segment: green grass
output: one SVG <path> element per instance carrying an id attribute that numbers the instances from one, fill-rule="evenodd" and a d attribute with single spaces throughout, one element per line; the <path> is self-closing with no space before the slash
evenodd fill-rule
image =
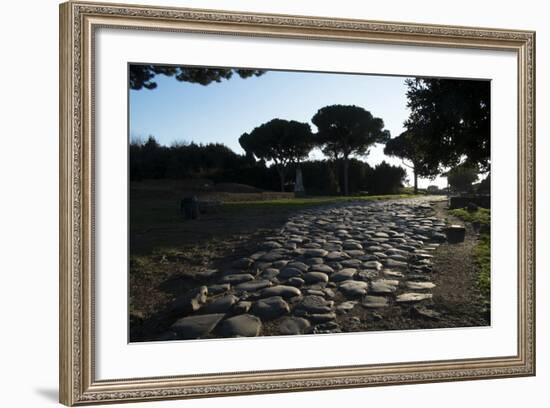
<path id="1" fill-rule="evenodd" d="M 362 201 L 376 201 L 394 199 L 399 199 L 415 197 L 414 195 L 406 194 L 396 194 L 394 195 L 352 196 L 324 196 L 314 197 L 292 198 L 283 198 L 268 200 L 225 202 L 223 205 L 224 208 L 230 210 L 251 209 L 255 208 L 284 209 L 290 209 L 321 205 L 341 202 Z"/>
<path id="2" fill-rule="evenodd" d="M 402 194 L 414 194 L 414 187 L 410 186 L 412 187 L 403 187 L 399 189 L 399 192 Z M 416 196 L 417 195 L 425 195 L 427 194 L 427 190 L 425 189 L 418 188 Z"/>
<path id="3" fill-rule="evenodd" d="M 490 258 L 490 234 L 482 234 L 477 245 L 474 249 L 474 257 L 479 269 L 477 283 L 481 293 L 485 298 L 489 298 L 490 294 L 491 281 Z"/>
<path id="4" fill-rule="evenodd" d="M 463 208 L 461 209 L 456 209 L 448 211 L 450 214 L 470 223 L 478 222 L 482 225 L 490 226 L 490 209 L 480 208 L 473 212 L 469 212 L 467 209 Z"/>
<path id="5" fill-rule="evenodd" d="M 484 298 L 488 299 L 490 295 L 491 280 L 490 257 L 490 250 L 491 246 L 490 239 L 490 232 L 481 232 L 478 242 L 474 249 L 474 260 L 479 270 L 477 280 L 477 284 L 480 291 Z M 470 223 L 478 222 L 481 226 L 490 227 L 490 209 L 478 208 L 475 212 L 470 212 L 465 209 L 456 209 L 448 211 L 450 214 Z"/>

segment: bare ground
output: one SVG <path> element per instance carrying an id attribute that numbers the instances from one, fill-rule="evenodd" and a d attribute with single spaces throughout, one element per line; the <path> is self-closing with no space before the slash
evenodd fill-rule
<path id="1" fill-rule="evenodd" d="M 130 239 L 137 253 L 131 256 L 129 277 L 130 283 L 129 297 L 130 323 L 130 337 L 134 340 L 153 337 L 165 330 L 167 326 L 173 322 L 166 315 L 165 306 L 178 295 L 200 286 L 213 283 L 217 280 L 208 278 L 203 275 L 209 270 L 223 267 L 235 259 L 246 256 L 257 250 L 257 243 L 285 222 L 289 214 L 288 210 L 268 211 L 259 209 L 251 211 L 232 212 L 231 214 L 210 214 L 201 216 L 200 220 L 181 220 L 181 216 L 177 223 L 169 225 L 163 224 L 146 228 L 143 232 L 134 234 Z M 153 248 L 152 242 L 172 242 L 171 249 L 157 250 Z"/>

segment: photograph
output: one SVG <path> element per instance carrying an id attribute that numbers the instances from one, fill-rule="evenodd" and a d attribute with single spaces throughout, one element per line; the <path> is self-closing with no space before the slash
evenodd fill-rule
<path id="1" fill-rule="evenodd" d="M 445 399 L 450 382 L 507 378 L 507 383 L 537 374 L 536 282 L 536 26 L 504 19 L 490 8 L 452 20 L 444 6 L 409 8 L 405 23 L 396 8 L 380 3 L 389 13 L 338 7 L 322 10 L 319 1 L 309 9 L 256 7 L 250 9 L 136 4 L 108 4 L 74 0 L 59 5 L 59 102 L 58 189 L 43 185 L 49 191 L 59 191 L 58 241 L 58 263 L 58 301 L 59 401 L 66 406 L 148 401 L 270 394 L 297 396 L 296 392 L 322 390 L 326 396 L 345 388 L 379 387 L 379 404 L 400 385 L 412 391 L 433 382 Z M 497 394 L 482 387 L 486 404 Z"/>
<path id="2" fill-rule="evenodd" d="M 129 343 L 265 336 L 324 335 L 395 330 L 426 330 L 491 326 L 491 79 L 482 78 L 419 77 L 356 73 L 279 70 L 266 68 L 199 66 L 128 62 L 128 339 Z"/>

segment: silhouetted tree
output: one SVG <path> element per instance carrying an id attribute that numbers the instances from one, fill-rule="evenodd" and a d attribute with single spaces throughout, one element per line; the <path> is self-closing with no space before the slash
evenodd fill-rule
<path id="1" fill-rule="evenodd" d="M 478 186 L 477 191 L 478 193 L 483 194 L 490 194 L 491 190 L 490 173 L 486 176 L 486 178 L 481 181 Z"/>
<path id="2" fill-rule="evenodd" d="M 278 166 L 274 165 L 268 167 L 265 159 L 257 160 L 252 153 L 244 155 L 235 153 L 225 145 L 218 143 L 203 144 L 191 143 L 177 143 L 168 147 L 160 145 L 151 135 L 145 142 L 134 140 L 130 143 L 129 151 L 130 157 L 130 180 L 134 181 L 159 178 L 178 179 L 207 179 L 215 183 L 239 183 L 267 190 L 274 190 L 280 187 L 280 176 Z M 393 166 L 383 163 L 373 168 L 363 161 L 353 158 L 349 158 L 350 192 L 368 191 L 373 194 L 388 194 L 398 192 L 406 173 L 401 167 Z M 339 180 L 329 160 L 318 160 L 316 161 L 305 161 L 300 164 L 304 177 L 308 182 L 308 193 L 330 195 L 338 192 Z"/>
<path id="3" fill-rule="evenodd" d="M 367 155 L 370 146 L 376 143 L 384 143 L 390 138 L 389 130 L 384 130 L 384 123 L 382 119 L 374 117 L 371 113 L 360 107 L 352 105 L 332 105 L 321 108 L 311 120 L 318 127 L 317 144 L 321 145 L 323 153 L 335 161 L 343 159 L 344 181 L 344 194 L 349 195 L 349 179 L 348 175 L 349 165 L 349 159 L 351 155 Z"/>
<path id="4" fill-rule="evenodd" d="M 490 82 L 486 81 L 431 78 L 429 79 L 416 78 L 406 80 L 408 105 L 411 112 L 406 124 L 407 129 L 416 136 L 420 136 L 427 141 L 423 143 L 424 157 L 431 157 L 439 162 L 443 167 L 454 167 L 463 161 L 465 155 L 467 161 L 473 165 L 477 165 L 483 170 L 488 170 L 490 165 Z"/>
<path id="5" fill-rule="evenodd" d="M 220 82 L 225 79 L 229 79 L 235 74 L 242 78 L 247 78 L 253 76 L 259 76 L 264 74 L 265 70 L 247 69 L 217 68 L 189 67 L 185 66 L 156 65 L 146 64 L 131 64 L 129 70 L 129 85 L 132 90 L 150 89 L 155 89 L 158 85 L 153 79 L 158 75 L 163 75 L 174 78 L 179 81 L 207 85 L 213 82 Z"/>
<path id="6" fill-rule="evenodd" d="M 303 162 L 300 165 L 304 179 L 307 180 L 307 190 L 308 194 L 325 195 L 333 195 L 338 193 L 338 180 L 333 168 L 327 160 L 312 160 Z"/>
<path id="7" fill-rule="evenodd" d="M 255 158 L 269 161 L 273 161 L 279 175 L 281 192 L 284 190 L 287 166 L 292 163 L 295 164 L 307 157 L 313 146 L 312 134 L 309 124 L 293 121 L 278 119 L 274 119 L 255 128 L 249 133 L 243 134 L 239 139 L 240 144 L 247 154 L 252 154 Z"/>
<path id="8" fill-rule="evenodd" d="M 479 169 L 475 166 L 471 165 L 467 163 L 464 163 L 453 168 L 446 173 L 450 187 L 454 190 L 460 192 L 471 192 L 472 188 L 472 184 L 478 179 L 478 175 Z"/>
<path id="9" fill-rule="evenodd" d="M 406 173 L 405 169 L 399 166 L 393 166 L 384 161 L 374 167 L 367 177 L 366 182 L 368 194 L 397 194 L 402 187 L 406 177 Z"/>
<path id="10" fill-rule="evenodd" d="M 240 182 L 255 185 L 261 188 L 271 187 L 261 185 L 267 174 L 265 163 L 255 161 L 244 155 L 239 155 L 223 144 L 217 143 L 204 144 L 188 143 L 178 143 L 168 147 L 159 145 L 151 135 L 146 142 L 134 140 L 129 145 L 130 179 L 134 181 L 143 179 L 162 178 L 181 179 L 207 177 L 221 182 L 225 181 Z"/>
<path id="11" fill-rule="evenodd" d="M 420 135 L 416 136 L 412 131 L 405 131 L 395 138 L 389 140 L 384 149 L 384 154 L 397 157 L 402 159 L 404 165 L 413 170 L 414 186 L 414 194 L 418 194 L 418 177 L 435 178 L 440 172 L 438 161 L 434 160 L 433 156 L 429 155 L 429 150 L 425 145 L 428 140 Z M 406 162 L 407 160 L 410 164 Z"/>
<path id="12" fill-rule="evenodd" d="M 349 167 L 350 193 L 358 193 L 367 192 L 370 194 L 394 194 L 398 193 L 404 182 L 406 177 L 406 173 L 405 169 L 399 166 L 393 166 L 383 162 L 373 168 L 366 162 L 353 158 L 349 159 Z M 328 160 L 320 160 L 316 161 L 305 161 L 301 165 L 304 177 L 308 179 L 308 192 L 313 194 L 332 195 L 337 193 L 338 180 L 333 168 Z"/>
<path id="13" fill-rule="evenodd" d="M 149 136 L 146 142 L 141 145 L 140 159 L 141 165 L 142 177 L 156 179 L 163 178 L 166 176 L 167 154 L 166 148 L 158 144 L 158 143 L 153 136 Z"/>

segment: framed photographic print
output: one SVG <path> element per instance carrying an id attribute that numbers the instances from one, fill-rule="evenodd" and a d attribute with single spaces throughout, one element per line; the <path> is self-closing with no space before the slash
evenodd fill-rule
<path id="1" fill-rule="evenodd" d="M 82 2 L 67 2 L 60 6 L 60 400 L 67 405 L 339 388 L 535 375 L 535 211 L 535 78 L 534 31 L 460 27 Z"/>

